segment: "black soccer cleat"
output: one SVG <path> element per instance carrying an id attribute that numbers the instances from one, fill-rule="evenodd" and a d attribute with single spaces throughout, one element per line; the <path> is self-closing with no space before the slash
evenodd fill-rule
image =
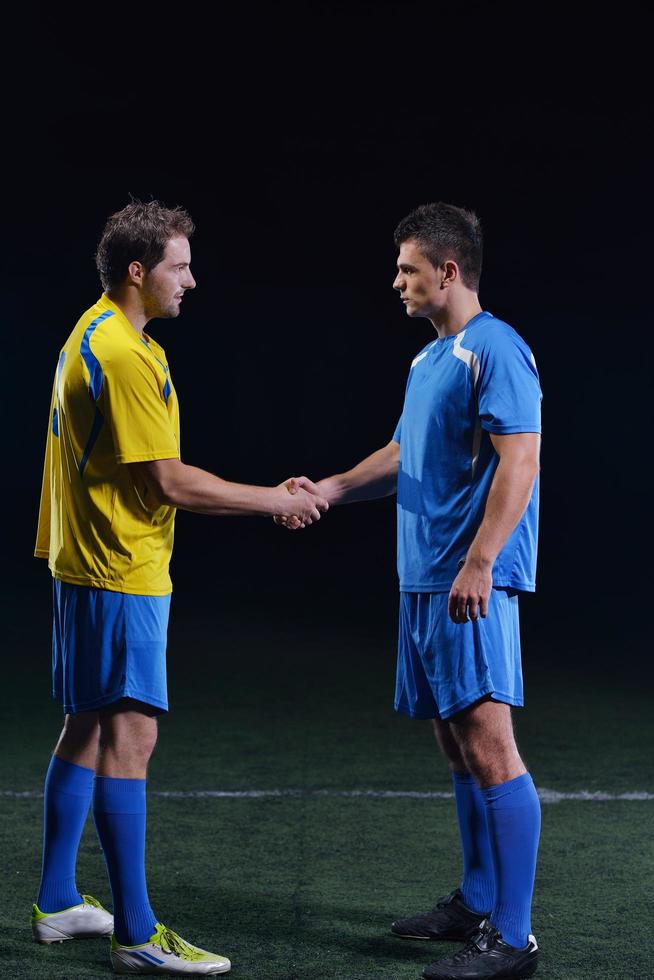
<path id="1" fill-rule="evenodd" d="M 521 948 L 512 946 L 504 942 L 498 930 L 486 919 L 482 924 L 478 933 L 464 949 L 449 957 L 427 966 L 423 971 L 422 976 L 426 980 L 501 980 L 521 980 L 532 977 L 537 970 L 538 956 L 538 947 L 535 939 L 531 934 L 526 946 Z"/>
<path id="2" fill-rule="evenodd" d="M 478 933 L 481 923 L 488 917 L 489 913 L 476 913 L 463 904 L 461 889 L 457 889 L 439 900 L 431 912 L 412 917 L 395 920 L 391 925 L 391 931 L 397 936 L 404 939 L 466 941 Z"/>

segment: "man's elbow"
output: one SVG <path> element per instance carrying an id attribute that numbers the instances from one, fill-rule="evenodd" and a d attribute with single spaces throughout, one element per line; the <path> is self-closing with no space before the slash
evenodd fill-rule
<path id="1" fill-rule="evenodd" d="M 532 491 L 539 476 L 540 470 L 540 464 L 538 460 L 529 459 L 525 461 L 523 471 L 525 475 L 525 479 Z"/>
<path id="2" fill-rule="evenodd" d="M 534 482 L 540 473 L 540 464 L 539 459 L 535 458 L 530 454 L 525 454 L 513 462 L 513 465 L 521 471 L 524 476 Z"/>
<path id="3" fill-rule="evenodd" d="M 389 455 L 389 459 L 391 470 L 398 471 L 400 460 L 400 444 L 392 439 L 388 445 Z"/>
<path id="4" fill-rule="evenodd" d="M 179 496 L 174 486 L 170 486 L 158 484 L 149 488 L 152 496 L 158 506 L 164 506 L 179 507 Z"/>
<path id="5" fill-rule="evenodd" d="M 181 494 L 179 481 L 176 466 L 162 465 L 157 461 L 145 463 L 132 464 L 132 469 L 136 471 L 135 476 L 145 484 L 150 497 L 157 506 L 179 506 Z M 167 465 L 170 461 L 165 461 Z"/>
<path id="6" fill-rule="evenodd" d="M 531 455 L 525 459 L 524 466 L 533 476 L 535 478 L 539 475 L 540 471 L 540 459 Z"/>
<path id="7" fill-rule="evenodd" d="M 160 506 L 164 506 L 179 507 L 183 505 L 184 498 L 181 482 L 178 478 L 176 473 L 166 473 L 158 478 L 152 490 L 153 495 L 158 502 Z"/>

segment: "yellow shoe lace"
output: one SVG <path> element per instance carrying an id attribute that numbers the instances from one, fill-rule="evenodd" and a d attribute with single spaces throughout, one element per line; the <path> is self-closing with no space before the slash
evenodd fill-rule
<path id="1" fill-rule="evenodd" d="M 106 911 L 99 901 L 93 897 L 89 895 L 82 895 L 83 900 L 85 904 L 90 905 L 96 908 Z"/>
<path id="2" fill-rule="evenodd" d="M 204 953 L 189 944 L 180 936 L 172 930 L 162 926 L 156 941 L 161 947 L 164 952 L 173 953 L 183 959 L 191 961 L 197 961 L 202 959 L 205 955 Z"/>

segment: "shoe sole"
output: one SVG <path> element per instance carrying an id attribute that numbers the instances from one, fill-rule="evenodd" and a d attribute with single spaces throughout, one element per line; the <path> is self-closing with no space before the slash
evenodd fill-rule
<path id="1" fill-rule="evenodd" d="M 111 931 L 104 933 L 89 934 L 77 936 L 68 936 L 60 934 L 51 938 L 38 937 L 33 934 L 33 941 L 38 944 L 43 945 L 48 945 L 61 944 L 68 941 L 81 941 L 89 939 L 106 939 L 111 937 L 113 931 L 113 927 Z"/>
<path id="2" fill-rule="evenodd" d="M 521 973 L 518 978 L 514 975 L 504 974 L 496 978 L 496 980 L 528 980 L 535 975 L 537 969 L 533 968 L 528 972 Z M 447 980 L 447 978 L 426 977 L 424 973 L 422 976 L 423 980 Z"/>
<path id="3" fill-rule="evenodd" d="M 202 974 L 190 972 L 184 973 L 176 973 L 164 970 L 151 969 L 137 970 L 132 970 L 128 968 L 122 969 L 118 968 L 112 964 L 114 975 L 128 975 L 132 976 L 139 975 L 156 975 L 179 976 L 214 976 L 229 973 L 232 967 L 221 968 L 215 969 L 211 972 Z"/>
<path id="4" fill-rule="evenodd" d="M 397 938 L 409 940 L 426 941 L 436 942 L 440 941 L 455 942 L 466 942 L 473 936 L 477 934 L 479 930 L 478 925 L 463 933 L 449 933 L 435 936 L 415 935 L 407 933 L 401 933 L 396 931 L 391 928 L 391 934 Z"/>
<path id="5" fill-rule="evenodd" d="M 536 974 L 538 966 L 537 962 L 526 965 L 523 970 L 519 975 L 511 974 L 507 974 L 499 975 L 495 980 L 528 980 Z M 421 975 L 424 980 L 447 980 L 447 978 L 440 977 L 438 978 L 427 975 L 423 972 Z"/>

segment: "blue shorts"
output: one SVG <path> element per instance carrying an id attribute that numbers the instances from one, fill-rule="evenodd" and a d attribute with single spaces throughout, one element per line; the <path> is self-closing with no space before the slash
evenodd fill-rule
<path id="1" fill-rule="evenodd" d="M 132 698 L 164 711 L 168 710 L 166 671 L 166 646 L 170 596 L 153 596 L 135 595 L 76 585 L 53 579 L 53 697 L 63 702 L 65 713 L 74 713 L 97 710 L 122 698 Z"/>
<path id="2" fill-rule="evenodd" d="M 523 689 L 520 652 L 518 597 L 516 590 L 493 589 L 486 618 L 461 624 L 454 624 L 448 616 L 448 593 L 401 593 L 397 672 L 395 698 L 395 710 L 417 719 L 448 718 L 486 696 L 491 695 L 494 700 L 517 706 L 523 705 Z"/>

